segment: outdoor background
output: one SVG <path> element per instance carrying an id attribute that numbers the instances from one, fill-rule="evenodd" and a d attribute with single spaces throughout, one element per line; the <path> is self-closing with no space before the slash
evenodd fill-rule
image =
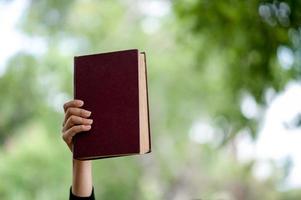
<path id="1" fill-rule="evenodd" d="M 133 48 L 146 51 L 148 72 L 152 141 L 152 154 L 93 161 L 93 174 L 96 199 L 155 200 L 189 200 L 193 199 L 212 200 L 286 200 L 301 199 L 301 23 L 301 0 L 280 1 L 274 0 L 226 0 L 222 1 L 204 0 L 101 0 L 48 0 L 0 0 L 0 200 L 67 199 L 71 182 L 71 153 L 61 138 L 64 103 L 73 98 L 73 56 L 78 55 Z"/>

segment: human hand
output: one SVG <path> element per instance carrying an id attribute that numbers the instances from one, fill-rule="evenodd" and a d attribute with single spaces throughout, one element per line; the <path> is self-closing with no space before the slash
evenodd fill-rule
<path id="1" fill-rule="evenodd" d="M 81 100 L 73 100 L 66 102 L 63 107 L 64 109 L 65 115 L 63 123 L 62 134 L 62 138 L 66 143 L 71 151 L 72 151 L 72 147 L 73 143 L 72 144 L 72 139 L 77 133 L 87 131 L 91 129 L 91 125 L 94 121 L 91 119 L 87 119 L 91 114 L 91 112 L 87 110 L 81 108 L 79 108 L 83 106 L 84 102 Z"/>

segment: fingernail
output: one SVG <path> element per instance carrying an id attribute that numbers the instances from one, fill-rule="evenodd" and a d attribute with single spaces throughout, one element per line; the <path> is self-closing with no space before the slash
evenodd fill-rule
<path id="1" fill-rule="evenodd" d="M 92 115 L 91 114 L 91 112 L 89 111 L 85 111 L 85 114 L 88 116 Z"/>
<path id="2" fill-rule="evenodd" d="M 81 100 L 78 100 L 78 105 L 81 106 L 85 103 Z"/>
<path id="3" fill-rule="evenodd" d="M 93 120 L 92 119 L 88 119 L 88 123 L 91 124 L 93 123 Z"/>
<path id="4" fill-rule="evenodd" d="M 85 129 L 91 129 L 91 126 L 89 125 L 84 126 L 87 128 Z"/>

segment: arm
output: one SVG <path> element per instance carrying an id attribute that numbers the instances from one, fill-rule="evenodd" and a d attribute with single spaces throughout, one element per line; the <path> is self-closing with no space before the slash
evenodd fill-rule
<path id="1" fill-rule="evenodd" d="M 78 133 L 87 131 L 91 129 L 91 125 L 94 121 L 91 119 L 87 119 L 91 114 L 91 112 L 80 108 L 83 104 L 83 101 L 79 100 L 73 100 L 64 104 L 65 117 L 64 119 L 62 133 L 62 137 L 72 152 L 72 137 Z M 92 180 L 92 161 L 81 161 L 73 159 L 73 171 L 72 186 L 70 190 L 70 199 L 83 199 L 94 200 L 94 194 Z"/>
<path id="2" fill-rule="evenodd" d="M 92 192 L 92 161 L 81 161 L 73 159 L 73 174 L 72 189 L 72 193 L 77 196 L 86 197 L 90 196 Z"/>

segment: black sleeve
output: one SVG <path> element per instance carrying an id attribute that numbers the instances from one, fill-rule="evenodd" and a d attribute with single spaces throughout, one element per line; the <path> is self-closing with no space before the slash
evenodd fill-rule
<path id="1" fill-rule="evenodd" d="M 72 192 L 72 187 L 71 185 L 70 190 L 69 200 L 95 200 L 94 191 L 94 187 L 92 188 L 92 192 L 90 196 L 88 197 L 81 197 L 75 196 Z"/>

